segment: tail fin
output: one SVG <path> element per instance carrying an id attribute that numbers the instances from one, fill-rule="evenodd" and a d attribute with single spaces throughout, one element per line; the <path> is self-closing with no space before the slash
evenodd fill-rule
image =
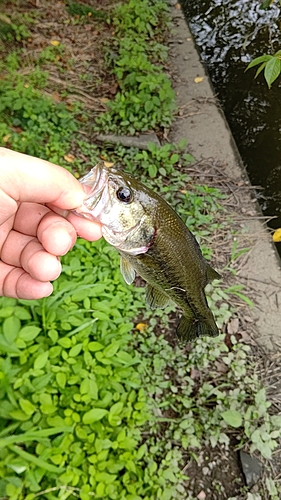
<path id="1" fill-rule="evenodd" d="M 195 340 L 200 337 L 207 336 L 215 337 L 215 336 L 219 335 L 219 331 L 215 322 L 212 317 L 205 319 L 199 319 L 182 316 L 181 318 L 176 332 L 179 339 L 181 341 L 189 342 Z"/>

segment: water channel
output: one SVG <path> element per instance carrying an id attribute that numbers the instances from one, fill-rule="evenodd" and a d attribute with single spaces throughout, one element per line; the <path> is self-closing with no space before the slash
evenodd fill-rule
<path id="1" fill-rule="evenodd" d="M 277 216 L 269 224 L 274 229 L 281 227 L 281 77 L 276 81 L 269 90 L 262 74 L 254 79 L 256 68 L 245 72 L 248 63 L 257 56 L 268 53 L 272 54 L 281 48 L 281 18 L 279 2 L 275 1 L 267 11 L 261 8 L 262 0 L 182 0 L 182 7 L 200 53 L 212 81 L 214 89 L 219 99 L 245 165 L 252 185 L 262 187 L 257 189 L 257 197 L 265 216 Z M 277 250 L 281 251 L 281 242 Z"/>

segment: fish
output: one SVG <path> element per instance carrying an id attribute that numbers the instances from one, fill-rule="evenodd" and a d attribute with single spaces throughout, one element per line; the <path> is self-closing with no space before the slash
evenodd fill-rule
<path id="1" fill-rule="evenodd" d="M 146 301 L 153 310 L 158 307 L 163 308 L 172 300 L 183 312 L 176 331 L 178 338 L 183 342 L 189 342 L 204 336 L 217 337 L 219 331 L 207 302 L 204 288 L 214 279 L 221 279 L 220 275 L 213 269 L 202 255 L 198 242 L 180 217 L 166 201 L 158 194 L 135 178 L 124 172 L 120 165 L 107 166 L 102 160 L 92 170 L 79 180 L 87 193 L 87 197 L 75 213 L 101 224 L 103 236 L 108 243 L 116 248 L 120 255 L 120 269 L 126 283 L 132 284 L 137 274 L 146 281 Z"/>

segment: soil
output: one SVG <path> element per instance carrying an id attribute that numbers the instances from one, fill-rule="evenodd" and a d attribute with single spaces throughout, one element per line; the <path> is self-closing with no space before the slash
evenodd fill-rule
<path id="1" fill-rule="evenodd" d="M 183 137 L 188 138 L 190 151 L 197 160 L 189 169 L 189 173 L 196 183 L 205 183 L 222 188 L 228 196 L 225 201 L 242 246 L 252 246 L 251 252 L 245 257 L 241 256 L 236 263 L 238 277 L 247 287 L 247 296 L 253 297 L 257 305 L 252 314 L 242 301 L 237 302 L 239 313 L 235 321 L 224 326 L 226 331 L 251 344 L 259 359 L 263 377 L 270 381 L 275 410 L 279 412 L 281 401 L 278 380 L 280 372 L 280 357 L 274 353 L 275 359 L 270 354 L 264 355 L 264 351 L 281 342 L 279 324 L 279 307 L 281 296 L 277 286 L 281 280 L 280 269 L 268 235 L 263 226 L 264 220 L 255 205 L 254 192 L 250 186 L 229 130 L 213 93 L 207 76 L 202 66 L 180 9 L 180 5 L 171 1 L 175 29 L 169 41 L 170 49 L 168 70 L 178 97 L 179 111 L 172 128 L 159 135 L 160 142 L 165 137 L 176 143 Z M 78 15 L 70 16 L 63 3 L 55 0 L 24 0 L 17 3 L 17 12 L 37 15 L 29 38 L 16 44 L 22 49 L 21 70 L 27 74 L 34 65 L 39 53 L 55 41 L 64 46 L 64 52 L 58 53 L 57 60 L 42 66 L 49 72 L 48 85 L 45 91 L 57 101 L 63 101 L 70 105 L 79 100 L 95 116 L 106 109 L 106 102 L 118 92 L 118 84 L 105 63 L 104 48 L 110 41 L 113 31 L 112 26 L 100 18 L 90 15 L 81 20 Z M 187 474 L 186 491 L 199 500 L 226 500 L 232 497 L 243 500 L 245 496 L 242 491 L 245 484 L 234 443 L 227 450 L 222 447 L 202 449 L 197 460 L 188 458 L 182 469 Z M 228 238 L 227 229 L 225 234 L 214 235 L 213 243 L 214 259 L 218 269 L 222 269 L 226 264 L 233 241 Z M 102 13 L 108 12 L 118 2 L 110 0 L 88 0 L 83 3 Z M 13 16 L 15 4 L 6 1 L 1 10 L 8 19 Z M 0 55 L 6 55 L 7 50 L 12 49 L 12 44 L 2 43 L 0 47 Z M 175 339 L 167 329 L 166 338 L 174 346 Z M 226 283 L 232 284 L 234 277 L 225 273 Z M 252 491 L 263 489 L 260 482 Z M 175 325 L 175 316 L 171 316 L 171 325 Z M 91 139 L 90 131 L 84 130 L 85 134 Z"/>

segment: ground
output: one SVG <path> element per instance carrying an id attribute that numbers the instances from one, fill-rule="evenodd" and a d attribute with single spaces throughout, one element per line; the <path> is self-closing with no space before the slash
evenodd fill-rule
<path id="1" fill-rule="evenodd" d="M 176 142 L 183 137 L 188 138 L 190 150 L 197 160 L 188 170 L 195 182 L 220 187 L 227 195 L 226 204 L 238 234 L 245 239 L 245 245 L 252 241 L 256 232 L 263 245 L 254 258 L 258 262 L 264 260 L 264 251 L 267 256 L 267 268 L 271 267 L 270 274 L 257 278 L 252 265 L 251 256 L 243 257 L 237 263 L 237 272 L 249 285 L 249 294 L 258 299 L 263 305 L 261 309 L 268 311 L 265 301 L 270 301 L 273 293 L 277 305 L 271 307 L 269 330 L 264 315 L 259 314 L 258 331 L 261 347 L 255 343 L 255 317 L 241 301 L 237 302 L 239 316 L 225 327 L 226 331 L 251 344 L 261 361 L 260 365 L 273 388 L 272 399 L 278 411 L 280 403 L 276 381 L 279 372 L 278 363 L 274 362 L 270 354 L 263 356 L 264 340 L 275 336 L 276 318 L 278 314 L 278 302 L 274 283 L 278 282 L 280 273 L 275 256 L 259 220 L 260 216 L 253 205 L 251 191 L 245 172 L 240 171 L 240 163 L 230 133 L 218 108 L 206 75 L 198 59 L 191 37 L 183 20 L 179 4 L 172 6 L 175 28 L 169 40 L 170 51 L 169 62 L 166 69 L 172 79 L 178 98 L 179 110 L 171 130 L 165 131 L 164 137 Z M 23 56 L 25 60 L 22 71 L 26 72 L 32 68 L 39 53 L 52 45 L 62 45 L 66 48 L 56 56 L 64 65 L 56 65 L 55 61 L 45 63 L 45 68 L 49 73 L 48 86 L 45 90 L 54 100 L 67 102 L 70 106 L 78 99 L 95 116 L 105 109 L 107 100 L 116 94 L 118 86 L 113 75 L 108 71 L 104 59 L 104 47 L 112 35 L 112 27 L 98 17 L 86 16 L 83 22 L 74 16 L 71 23 L 64 4 L 55 0 L 31 0 L 22 2 L 17 8 L 21 13 L 37 12 L 37 19 L 32 28 L 30 37 L 19 44 L 24 47 Z M 216 447 L 202 450 L 197 461 L 188 459 L 182 468 L 188 477 L 186 484 L 187 490 L 200 500 L 226 500 L 232 497 L 239 499 L 241 488 L 245 484 L 234 441 L 228 450 Z M 226 234 L 214 235 L 214 258 L 218 269 L 223 269 L 226 263 L 223 247 L 232 243 Z M 87 0 L 86 4 L 99 12 L 108 13 L 116 2 L 109 0 Z M 14 8 L 12 3 L 6 2 L 5 15 L 9 18 Z M 265 289 L 253 287 L 255 278 L 265 282 Z M 249 220 L 256 225 L 249 235 L 245 229 Z M 173 346 L 175 340 L 166 330 L 167 338 Z M 225 278 L 232 284 L 233 277 L 225 272 Z M 93 141 L 91 129 L 84 131 Z M 268 293 L 268 286 L 273 287 L 273 292 Z M 159 140 L 163 141 L 162 133 Z"/>

